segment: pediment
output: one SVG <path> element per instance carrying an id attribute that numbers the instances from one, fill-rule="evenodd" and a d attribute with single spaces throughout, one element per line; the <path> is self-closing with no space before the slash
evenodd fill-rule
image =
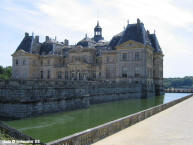
<path id="1" fill-rule="evenodd" d="M 14 56 L 30 56 L 35 55 L 30 53 L 23 51 L 25 50 L 19 49 L 21 50 L 17 50 L 11 55 Z"/>
<path id="2" fill-rule="evenodd" d="M 146 47 L 142 44 L 138 42 L 132 40 L 128 40 L 130 41 L 125 42 L 122 44 L 116 47 L 116 49 L 128 49 L 138 48 L 142 48 Z"/>

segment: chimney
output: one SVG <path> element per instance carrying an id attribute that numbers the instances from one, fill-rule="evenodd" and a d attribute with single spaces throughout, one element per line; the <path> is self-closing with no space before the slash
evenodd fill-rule
<path id="1" fill-rule="evenodd" d="M 28 37 L 29 35 L 29 33 L 25 32 L 25 37 Z"/>
<path id="2" fill-rule="evenodd" d="M 46 36 L 45 38 L 45 42 L 49 42 L 49 36 Z"/>
<path id="3" fill-rule="evenodd" d="M 150 33 L 148 29 L 147 32 L 148 36 Z"/>
<path id="4" fill-rule="evenodd" d="M 39 43 L 39 36 L 35 36 L 35 42 L 38 43 Z"/>
<path id="5" fill-rule="evenodd" d="M 66 38 L 64 41 L 64 45 L 68 46 L 69 44 L 69 42 Z"/>

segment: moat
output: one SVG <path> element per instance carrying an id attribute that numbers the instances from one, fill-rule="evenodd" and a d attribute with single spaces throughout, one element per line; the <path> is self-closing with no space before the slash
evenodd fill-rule
<path id="1" fill-rule="evenodd" d="M 43 142 L 47 142 L 73 134 L 96 126 L 116 119 L 135 113 L 145 109 L 177 99 L 189 95 L 186 93 L 166 93 L 165 96 L 162 96 L 144 99 L 132 99 L 113 102 L 93 105 L 89 108 L 67 112 L 44 115 L 37 117 L 20 120 L 12 121 L 6 121 L 5 123 L 19 130 L 24 133 L 42 141 Z"/>

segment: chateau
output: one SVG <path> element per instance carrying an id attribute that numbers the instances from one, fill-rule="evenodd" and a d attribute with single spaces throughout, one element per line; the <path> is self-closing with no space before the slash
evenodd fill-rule
<path id="1" fill-rule="evenodd" d="M 67 38 L 63 42 L 59 42 L 55 39 L 51 39 L 47 35 L 43 43 L 39 42 L 39 36 L 31 36 L 27 33 L 18 47 L 12 56 L 13 68 L 12 76 L 14 79 L 29 80 L 52 80 L 75 81 L 106 81 L 115 82 L 126 81 L 133 84 L 141 84 L 145 90 L 150 89 L 158 95 L 163 94 L 163 54 L 155 33 L 153 34 L 146 30 L 143 23 L 137 18 L 137 23 L 133 24 L 128 23 L 126 28 L 121 32 L 112 37 L 112 39 L 108 42 L 103 39 L 102 30 L 98 22 L 94 29 L 94 37 L 90 38 L 87 35 L 75 45 L 69 45 Z"/>

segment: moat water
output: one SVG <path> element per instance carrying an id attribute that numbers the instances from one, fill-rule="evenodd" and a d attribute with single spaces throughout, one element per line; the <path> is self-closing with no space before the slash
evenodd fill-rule
<path id="1" fill-rule="evenodd" d="M 51 114 L 47 115 L 43 115 L 39 117 L 30 118 L 22 120 L 10 121 L 4 122 L 9 125 L 34 138 L 39 139 L 43 142 L 47 142 L 51 141 L 82 131 L 102 124 L 122 117 L 132 114 L 151 107 L 161 104 L 166 103 L 171 101 L 188 95 L 188 93 L 167 93 L 163 96 L 155 97 L 154 98 L 140 99 L 132 99 L 113 102 L 101 104 L 93 105 L 89 107 L 91 108 L 78 110 L 67 112 Z"/>

